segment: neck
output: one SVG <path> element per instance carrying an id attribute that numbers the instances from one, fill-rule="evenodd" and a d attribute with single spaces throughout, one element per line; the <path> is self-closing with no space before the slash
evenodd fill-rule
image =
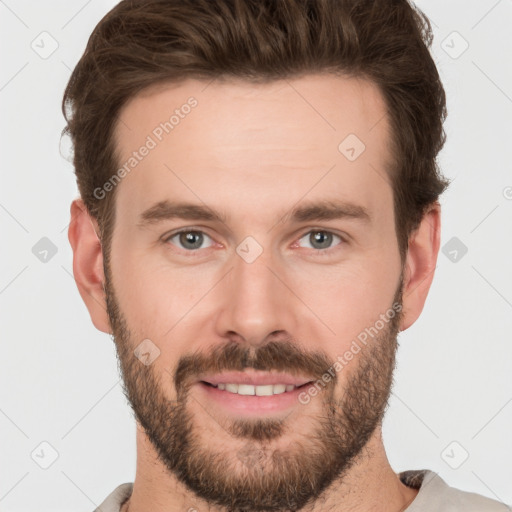
<path id="1" fill-rule="evenodd" d="M 404 512 L 419 492 L 404 485 L 389 464 L 383 445 L 381 428 L 379 425 L 360 455 L 341 480 L 336 481 L 323 492 L 319 498 L 300 511 L 303 512 L 321 512 L 340 510 L 349 510 L 353 512 L 373 511 L 386 512 Z M 179 512 L 192 509 L 211 512 L 226 512 L 225 509 L 203 501 L 199 498 L 166 469 L 159 459 L 152 445 L 142 430 L 137 427 L 137 469 L 131 497 L 121 508 L 121 512 L 143 512 L 147 510 L 154 512 Z"/>

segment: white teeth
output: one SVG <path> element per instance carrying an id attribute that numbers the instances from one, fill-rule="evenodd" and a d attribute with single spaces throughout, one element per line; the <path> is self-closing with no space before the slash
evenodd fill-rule
<path id="1" fill-rule="evenodd" d="M 234 393 L 238 393 L 238 384 L 225 384 L 225 390 Z"/>
<path id="2" fill-rule="evenodd" d="M 221 390 L 224 390 L 233 393 L 243 395 L 270 396 L 277 394 L 281 394 L 285 392 L 293 391 L 297 386 L 281 384 L 271 385 L 262 385 L 256 386 L 248 384 L 220 383 L 216 386 Z"/>
<path id="3" fill-rule="evenodd" d="M 251 385 L 243 384 L 239 384 L 238 387 L 238 394 L 243 395 L 255 395 L 255 386 Z"/>
<path id="4" fill-rule="evenodd" d="M 272 385 L 263 385 L 259 386 L 254 386 L 256 396 L 272 396 L 274 393 L 274 386 Z"/>

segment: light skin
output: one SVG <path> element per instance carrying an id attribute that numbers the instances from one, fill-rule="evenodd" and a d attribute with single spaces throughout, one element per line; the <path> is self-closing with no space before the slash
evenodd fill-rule
<path id="1" fill-rule="evenodd" d="M 165 453 L 166 416 L 160 411 L 168 411 L 178 426 L 189 415 L 188 431 L 194 434 L 191 457 L 205 472 L 221 467 L 205 463 L 208 454 L 221 456 L 223 472 L 212 472 L 214 483 L 238 496 L 243 494 L 239 477 L 246 475 L 255 510 L 263 510 L 263 498 L 272 496 L 272 483 L 263 486 L 265 472 L 279 480 L 271 454 L 286 453 L 298 464 L 289 463 L 289 482 L 293 477 L 292 468 L 312 468 L 311 447 L 327 448 L 327 444 L 314 445 L 316 439 L 328 440 L 317 419 L 327 417 L 330 405 L 337 408 L 331 424 L 347 425 L 347 432 L 339 430 L 338 459 L 325 457 L 325 464 L 338 465 L 339 475 L 315 496 L 299 505 L 306 512 L 337 510 L 393 512 L 406 509 L 418 492 L 403 485 L 387 460 L 379 420 L 369 434 L 366 444 L 344 461 L 345 450 L 377 404 L 383 407 L 389 392 L 394 350 L 375 351 L 393 345 L 397 336 L 390 324 L 338 373 L 334 382 L 305 405 L 296 402 L 284 411 L 250 416 L 238 415 L 210 401 L 192 365 L 187 367 L 177 391 L 174 371 L 183 358 L 194 353 L 207 370 L 212 368 L 211 350 L 223 350 L 229 342 L 248 354 L 263 353 L 270 340 L 285 347 L 291 339 L 290 359 L 275 359 L 285 374 L 317 375 L 315 354 L 332 363 L 349 349 L 352 341 L 392 307 L 403 275 L 402 312 L 395 330 L 406 330 L 420 315 L 432 281 L 440 243 L 440 207 L 434 203 L 411 236 L 405 262 L 401 261 L 395 229 L 393 193 L 388 176 L 390 130 L 382 97 L 374 85 L 361 79 L 310 74 L 293 80 L 260 85 L 234 81 L 208 83 L 194 80 L 148 90 L 131 100 L 123 109 L 115 132 L 120 162 L 125 162 L 156 128 L 193 95 L 198 103 L 117 186 L 109 275 L 105 276 L 98 226 L 79 198 L 72 203 L 69 238 L 74 254 L 73 269 L 78 288 L 97 329 L 114 335 L 131 397 L 143 401 L 143 391 L 153 390 L 153 398 L 135 407 L 146 426 L 137 421 L 137 469 L 133 492 L 122 512 L 170 512 L 188 510 L 228 511 L 226 503 L 210 499 L 201 484 L 189 485 L 172 470 L 172 453 Z M 163 200 L 193 203 L 223 213 L 224 221 L 170 218 L 143 224 L 141 214 Z M 376 400 L 358 408 L 360 418 L 353 424 L 345 423 L 346 408 L 357 405 L 364 392 L 350 403 L 344 394 L 349 388 L 362 393 L 358 372 L 366 362 L 386 376 L 369 384 Z M 290 213 L 296 208 L 325 200 L 341 201 L 349 214 L 336 219 L 296 222 Z M 348 134 L 356 134 L 367 148 L 355 161 L 348 160 L 337 147 Z M 147 338 L 161 351 L 149 367 L 139 363 L 132 351 Z M 249 264 L 235 249 L 250 235 L 264 251 Z M 257 420 L 268 419 L 280 432 L 267 440 L 255 438 Z M 182 227 L 203 234 L 198 249 L 191 249 L 197 238 L 169 237 Z M 233 435 L 232 427 L 244 424 L 246 437 Z M 333 239 L 312 238 L 317 231 L 334 234 Z M 303 366 L 294 366 L 297 354 L 305 356 Z M 273 510 L 280 510 L 277 490 Z M 255 452 L 260 465 L 253 471 Z M 249 453 L 249 464 L 239 456 Z"/>

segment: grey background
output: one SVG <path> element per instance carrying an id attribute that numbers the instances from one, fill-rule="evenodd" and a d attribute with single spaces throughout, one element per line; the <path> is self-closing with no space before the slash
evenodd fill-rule
<path id="1" fill-rule="evenodd" d="M 103 0 L 45 2 L 0 0 L 0 53 L 1 158 L 0 223 L 2 235 L 0 277 L 0 331 L 2 339 L 0 365 L 0 511 L 91 511 L 120 483 L 133 480 L 135 473 L 135 423 L 121 391 L 113 344 L 108 335 L 95 331 L 72 277 L 72 254 L 67 238 L 70 202 L 77 194 L 72 165 L 59 154 L 59 136 L 64 124 L 59 104 L 70 73 L 80 56 L 93 27 L 116 2 Z M 424 0 L 417 3 L 431 19 L 435 34 L 433 50 L 448 96 L 447 144 L 440 157 L 441 168 L 454 181 L 443 199 L 443 244 L 432 289 L 423 314 L 415 325 L 401 335 L 395 384 L 384 426 L 384 441 L 394 470 L 430 468 L 452 485 L 512 504 L 512 265 L 512 94 L 511 49 L 512 0 Z"/>

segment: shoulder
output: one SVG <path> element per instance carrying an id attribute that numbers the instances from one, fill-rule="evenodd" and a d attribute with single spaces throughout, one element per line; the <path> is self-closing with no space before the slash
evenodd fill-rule
<path id="1" fill-rule="evenodd" d="M 429 511 L 444 512 L 512 512 L 512 508 L 501 502 L 481 495 L 476 493 L 464 491 L 450 486 L 435 472 L 428 470 L 413 470 L 400 473 L 399 476 L 403 483 L 419 490 L 418 494 L 415 499 L 406 510 L 406 512 L 425 512 Z"/>
<path id="2" fill-rule="evenodd" d="M 133 487 L 133 483 L 125 483 L 118 486 L 112 493 L 108 495 L 105 499 L 94 512 L 119 512 L 121 506 L 124 501 L 129 498 L 132 492 Z"/>

